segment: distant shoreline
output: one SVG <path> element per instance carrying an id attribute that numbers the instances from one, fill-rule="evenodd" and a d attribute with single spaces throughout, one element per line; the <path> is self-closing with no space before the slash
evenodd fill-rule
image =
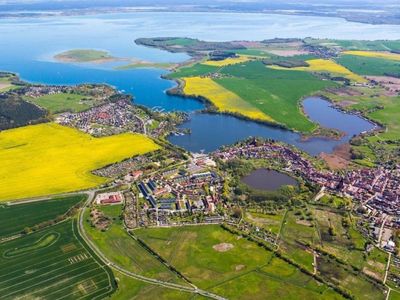
<path id="1" fill-rule="evenodd" d="M 44 17 L 67 16 L 73 16 L 96 15 L 104 14 L 127 13 L 153 13 L 151 12 L 166 13 L 176 12 L 183 13 L 217 13 L 238 14 L 242 13 L 251 14 L 270 14 L 286 16 L 304 16 L 330 18 L 340 18 L 345 20 L 348 22 L 375 25 L 400 25 L 400 19 L 396 15 L 392 15 L 388 11 L 386 16 L 379 15 L 379 17 L 375 16 L 371 13 L 365 13 L 360 15 L 348 14 L 343 15 L 334 13 L 330 14 L 320 11 L 304 11 L 266 10 L 261 11 L 245 10 L 208 9 L 189 9 L 181 8 L 173 9 L 157 8 L 157 7 L 145 9 L 139 7 L 133 8 L 126 7 L 122 8 L 112 8 L 85 9 L 57 10 L 51 11 L 14 11 L 8 11 L 0 12 L 0 19 L 11 18 L 25 18 Z"/>

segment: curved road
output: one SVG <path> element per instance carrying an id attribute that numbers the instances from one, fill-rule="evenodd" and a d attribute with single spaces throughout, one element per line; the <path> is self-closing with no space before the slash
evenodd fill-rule
<path id="1" fill-rule="evenodd" d="M 84 229 L 83 222 L 83 216 L 87 205 L 89 205 L 93 200 L 96 190 L 86 192 L 88 198 L 84 206 L 80 210 L 78 218 L 78 222 L 79 224 L 78 229 L 79 233 L 88 245 L 99 257 L 103 262 L 111 268 L 114 269 L 127 276 L 144 282 L 157 285 L 190 293 L 195 293 L 212 299 L 221 300 L 227 300 L 222 297 L 204 290 L 199 289 L 196 287 L 192 288 L 185 286 L 155 279 L 146 277 L 129 271 L 125 269 L 120 266 L 115 264 L 108 259 L 88 237 Z"/>

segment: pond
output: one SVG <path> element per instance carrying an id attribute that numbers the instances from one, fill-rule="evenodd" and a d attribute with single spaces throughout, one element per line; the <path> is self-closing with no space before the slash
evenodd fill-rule
<path id="1" fill-rule="evenodd" d="M 282 186 L 287 185 L 297 186 L 298 182 L 293 178 L 283 173 L 273 170 L 265 169 L 257 169 L 253 171 L 248 175 L 242 178 L 241 181 L 250 187 L 255 189 L 267 191 L 275 191 L 282 187 Z"/>

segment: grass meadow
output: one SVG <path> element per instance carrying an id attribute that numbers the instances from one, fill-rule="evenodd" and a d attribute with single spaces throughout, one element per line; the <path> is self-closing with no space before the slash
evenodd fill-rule
<path id="1" fill-rule="evenodd" d="M 0 201 L 56 194 L 90 188 L 105 183 L 107 179 L 92 175 L 91 171 L 112 163 L 137 155 L 153 151 L 159 148 L 153 141 L 142 135 L 129 133 L 100 138 L 95 138 L 78 130 L 51 123 L 29 126 L 0 132 L 0 159 L 2 163 L 0 170 Z"/>
<path id="2" fill-rule="evenodd" d="M 400 61 L 384 59 L 377 57 L 373 57 L 354 55 L 341 55 L 336 61 L 347 68 L 353 72 L 361 75 L 380 76 L 389 75 L 393 75 L 400 76 Z"/>
<path id="3" fill-rule="evenodd" d="M 116 264 L 130 271 L 149 277 L 155 278 L 160 280 L 184 284 L 184 282 L 145 249 L 124 230 L 122 222 L 118 217 L 121 214 L 121 206 L 109 206 L 104 210 L 101 208 L 105 215 L 113 219 L 113 223 L 107 231 L 103 232 L 90 225 L 89 218 L 89 212 L 87 211 L 85 215 L 85 229 L 89 237 L 97 246 L 107 258 Z M 117 211 L 118 207 L 120 209 L 119 214 Z"/>
<path id="4" fill-rule="evenodd" d="M 285 296 L 289 299 L 298 299 L 299 295 L 304 299 L 342 299 L 337 294 L 312 278 L 277 257 L 271 252 L 264 249 L 242 237 L 234 235 L 217 225 L 208 225 L 206 226 L 192 226 L 172 228 L 161 228 L 141 229 L 134 231 L 136 235 L 161 256 L 195 284 L 202 288 L 206 289 L 230 299 L 265 299 L 266 294 L 272 299 Z M 293 293 L 288 291 L 293 289 Z"/>
<path id="5" fill-rule="evenodd" d="M 316 129 L 317 125 L 312 122 L 301 112 L 300 103 L 303 98 L 329 86 L 333 86 L 334 83 L 323 81 L 304 71 L 274 70 L 266 67 L 260 60 L 228 66 L 223 68 L 221 72 L 228 77 L 215 79 L 216 82 L 237 95 L 247 102 L 267 115 L 277 122 L 297 131 L 310 132 Z"/>
<path id="6" fill-rule="evenodd" d="M 46 95 L 36 98 L 27 98 L 27 101 L 31 102 L 37 105 L 46 109 L 52 113 L 58 113 L 67 111 L 74 112 L 80 112 L 86 110 L 92 106 L 90 100 L 86 100 L 87 96 L 76 94 L 62 93 L 56 94 Z"/>

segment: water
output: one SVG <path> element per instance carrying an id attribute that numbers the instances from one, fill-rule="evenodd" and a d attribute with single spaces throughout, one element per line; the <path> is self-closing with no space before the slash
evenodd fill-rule
<path id="1" fill-rule="evenodd" d="M 242 178 L 241 181 L 246 184 L 252 188 L 267 191 L 275 191 L 285 185 L 289 185 L 296 186 L 298 185 L 297 181 L 293 178 L 285 174 L 278 172 L 274 170 L 262 169 L 257 169 L 252 172 L 248 175 Z"/>
<path id="2" fill-rule="evenodd" d="M 331 103 L 318 97 L 309 97 L 303 101 L 304 110 L 310 119 L 318 123 L 324 127 L 328 128 L 332 128 L 336 129 L 345 133 L 347 135 L 341 140 L 348 141 L 352 137 L 359 134 L 364 131 L 368 131 L 372 130 L 375 126 L 370 122 L 356 115 L 343 113 L 343 112 L 336 109 L 332 108 Z"/>
<path id="3" fill-rule="evenodd" d="M 277 37 L 293 37 L 302 38 L 307 36 L 325 38 L 362 39 L 400 39 L 400 25 L 374 25 L 349 22 L 339 18 L 332 18 L 242 13 L 171 13 L 137 12 L 138 13 L 96 15 L 88 16 L 0 19 L 0 69 L 19 73 L 23 80 L 47 84 L 106 83 L 135 96 L 135 102 L 150 107 L 157 107 L 167 111 L 179 110 L 190 112 L 204 108 L 203 104 L 193 99 L 185 99 L 164 93 L 176 83 L 159 78 L 167 71 L 156 69 L 136 69 L 120 71 L 113 70 L 115 63 L 103 64 L 71 64 L 55 62 L 52 58 L 55 54 L 69 49 L 84 48 L 108 50 L 115 57 L 132 58 L 157 62 L 180 62 L 188 59 L 188 55 L 172 53 L 136 45 L 133 40 L 140 37 L 171 36 L 184 36 L 214 41 L 235 40 L 260 40 Z M 363 125 L 357 128 L 352 126 L 359 118 L 351 116 L 348 122 L 328 123 L 328 127 L 346 125 L 344 129 L 349 135 L 340 141 L 336 141 L 317 138 L 302 142 L 299 135 L 289 131 L 273 128 L 223 115 L 193 114 L 191 120 L 182 127 L 192 128 L 192 135 L 180 137 L 170 137 L 171 141 L 192 151 L 206 150 L 211 151 L 222 145 L 229 144 L 250 136 L 260 136 L 283 141 L 295 145 L 312 154 L 322 152 L 331 152 L 335 146 L 347 140 L 352 134 L 369 129 Z M 318 116 L 312 109 L 317 103 L 308 105 L 306 100 L 305 107 L 311 118 L 325 124 L 325 119 Z M 335 121 L 337 113 L 325 106 L 327 118 Z"/>
<path id="4" fill-rule="evenodd" d="M 336 140 L 324 138 L 312 138 L 304 141 L 298 133 L 293 132 L 275 127 L 266 126 L 253 122 L 242 120 L 229 116 L 210 114 L 194 114 L 187 123 L 181 125 L 180 128 L 189 128 L 192 134 L 181 136 L 170 136 L 169 141 L 181 147 L 193 152 L 198 152 L 203 151 L 208 152 L 213 151 L 224 145 L 228 145 L 244 139 L 250 136 L 268 138 L 294 145 L 312 155 L 317 155 L 322 152 L 331 153 L 335 147 L 349 141 L 352 136 L 367 130 L 374 128 L 373 124 L 355 115 L 344 113 L 333 108 L 328 101 L 315 97 L 311 97 L 304 100 L 304 109 L 311 119 L 327 127 L 341 130 L 346 133 L 340 140 Z"/>

